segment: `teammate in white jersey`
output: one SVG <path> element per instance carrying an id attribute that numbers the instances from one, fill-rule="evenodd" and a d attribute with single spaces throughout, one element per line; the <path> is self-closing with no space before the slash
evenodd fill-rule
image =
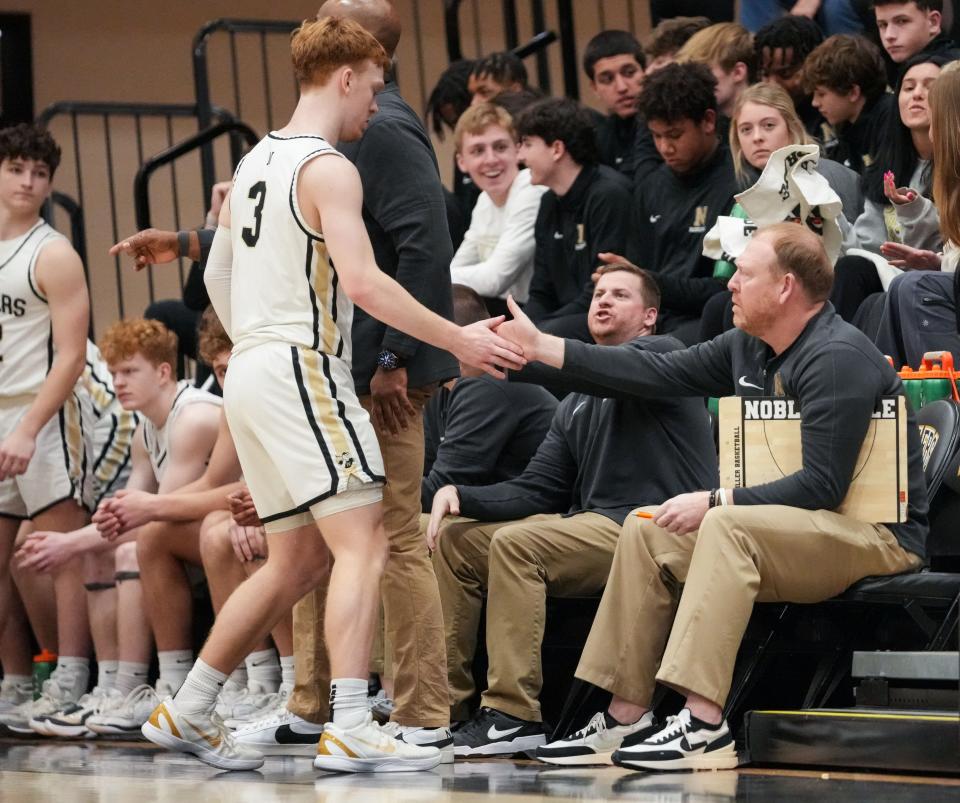
<path id="1" fill-rule="evenodd" d="M 84 367 L 86 335 L 89 322 L 89 303 L 82 263 L 68 241 L 40 219 L 40 210 L 50 193 L 52 177 L 60 160 L 60 150 L 50 135 L 35 126 L 22 124 L 0 131 L 0 622 L 6 622 L 10 595 L 9 560 L 21 520 L 31 519 L 38 530 L 70 531 L 84 524 L 86 514 L 81 505 L 83 449 L 78 408 L 72 389 Z M 60 659 L 49 689 L 57 696 L 74 700 L 87 690 L 90 640 L 85 597 L 79 565 L 69 564 L 55 574 Z"/>
<path id="2" fill-rule="evenodd" d="M 42 735 L 85 736 L 82 724 L 83 712 L 99 705 L 112 686 L 117 667 L 117 586 L 114 550 L 103 551 L 95 539 L 77 537 L 82 531 L 69 533 L 35 530 L 23 540 L 14 556 L 20 571 L 17 582 L 21 586 L 27 580 L 37 583 L 37 578 L 27 572 L 56 572 L 67 562 L 82 558 L 84 584 L 87 594 L 87 605 L 99 676 L 94 692 L 81 701 L 61 705 L 54 701 L 44 701 L 32 707 L 25 725 Z M 131 444 L 138 422 L 137 413 L 124 410 L 117 399 L 109 371 L 96 345 L 88 340 L 86 346 L 86 364 L 74 392 L 80 408 L 86 467 L 82 499 L 87 510 L 95 510 L 100 501 L 125 487 L 130 471 Z M 25 597 L 31 622 L 35 627 L 45 612 Z M 29 642 L 21 647 L 29 661 Z M 52 703 L 58 710 L 49 711 Z"/>
<path id="3" fill-rule="evenodd" d="M 173 490 L 192 481 L 203 473 L 215 440 L 222 403 L 220 398 L 176 380 L 177 337 L 157 321 L 138 319 L 116 322 L 101 338 L 101 348 L 113 380 L 114 390 L 123 409 L 140 413 L 141 421 L 132 439 L 128 488 L 154 491 Z M 112 556 L 118 584 L 118 609 L 113 643 L 117 645 L 119 663 L 113 690 L 100 689 L 78 709 L 69 711 L 47 711 L 33 716 L 36 731 L 50 735 L 135 734 L 156 702 L 154 691 L 146 683 L 153 642 L 151 621 L 162 617 L 148 617 L 137 558 L 137 529 L 126 533 L 122 538 L 111 541 L 102 538 L 95 523 L 66 534 L 77 554 Z M 193 660 L 189 634 L 185 641 L 171 647 L 160 643 L 160 677 L 158 685 L 164 695 L 178 688 Z M 27 566 L 33 555 L 42 560 L 45 551 L 38 539 L 28 540 L 22 551 Z M 101 502 L 98 512 L 111 503 L 109 498 Z"/>
<path id="4" fill-rule="evenodd" d="M 386 53 L 373 37 L 352 20 L 329 18 L 304 23 L 291 40 L 301 96 L 290 123 L 260 142 L 237 167 L 231 199 L 224 206 L 205 276 L 212 303 L 235 345 L 225 390 L 225 407 L 246 480 L 267 533 L 269 555 L 266 565 L 238 588 L 223 607 L 203 651 L 176 698 L 160 705 L 142 730 L 149 739 L 226 769 L 248 769 L 261 765 L 263 756 L 236 743 L 212 714 L 217 694 L 230 671 L 293 603 L 324 580 L 332 553 L 325 631 L 333 678 L 331 686 L 332 719 L 321 737 L 314 765 L 323 770 L 355 771 L 431 769 L 441 761 L 439 749 L 413 746 L 389 735 L 372 722 L 366 703 L 367 666 L 378 609 L 379 582 L 387 552 L 380 502 L 382 459 L 369 419 L 357 401 L 349 371 L 351 299 L 388 324 L 502 377 L 495 364 L 519 368 L 523 357 L 491 331 L 497 320 L 462 329 L 425 309 L 377 267 L 362 219 L 362 191 L 356 169 L 327 143 L 359 138 L 376 107 L 375 94 L 382 87 Z"/>
<path id="5" fill-rule="evenodd" d="M 203 476 L 171 493 L 157 494 L 131 489 L 120 491 L 94 517 L 103 536 L 111 539 L 132 528 L 141 527 L 137 540 L 141 573 L 149 593 L 151 574 L 163 573 L 165 582 L 159 585 L 164 592 L 163 620 L 166 636 L 155 627 L 158 644 L 183 631 L 183 639 L 190 639 L 190 619 L 167 601 L 176 594 L 189 603 L 190 586 L 177 589 L 183 578 L 177 574 L 181 562 L 203 563 L 215 614 L 233 591 L 258 566 L 249 550 L 235 552 L 231 542 L 232 520 L 229 503 L 230 496 L 243 491 L 240 465 L 225 417 L 221 413 L 219 433 Z M 266 639 L 245 658 L 245 666 L 237 668 L 222 693 L 217 711 L 229 722 L 278 703 L 283 666 L 287 668 L 287 693 L 292 686 L 292 622 L 289 614 L 271 631 L 281 657 L 281 662 Z M 232 344 L 212 309 L 208 309 L 202 317 L 197 346 L 203 361 L 211 366 L 222 387 Z M 162 522 L 199 524 L 199 540 L 169 536 L 171 531 Z M 265 544 L 258 552 L 260 558 L 266 557 Z M 315 748 L 316 736 L 310 746 Z"/>

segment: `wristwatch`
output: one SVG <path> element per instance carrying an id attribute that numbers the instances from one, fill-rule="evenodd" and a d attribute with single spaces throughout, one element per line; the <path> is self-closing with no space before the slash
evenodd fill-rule
<path id="1" fill-rule="evenodd" d="M 404 366 L 404 359 L 392 351 L 387 349 L 380 351 L 377 359 L 377 363 L 379 367 L 387 371 L 395 370 Z"/>

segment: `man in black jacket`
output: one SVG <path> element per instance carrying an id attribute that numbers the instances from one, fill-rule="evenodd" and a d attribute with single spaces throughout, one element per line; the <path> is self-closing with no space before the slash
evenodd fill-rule
<path id="1" fill-rule="evenodd" d="M 802 468 L 796 472 L 762 485 L 686 493 L 662 503 L 648 520 L 629 517 L 620 538 L 606 589 L 576 675 L 613 693 L 613 702 L 584 730 L 537 752 L 556 763 L 585 763 L 610 757 L 614 764 L 646 770 L 732 768 L 737 762 L 732 736 L 722 714 L 739 646 L 755 601 L 815 602 L 833 597 L 864 576 L 894 574 L 919 567 L 925 553 L 928 508 L 918 427 L 908 405 L 908 521 L 899 524 L 867 523 L 834 512 L 848 492 L 864 437 L 880 397 L 903 395 L 903 386 L 891 366 L 864 335 L 843 321 L 828 302 L 833 272 L 819 236 L 803 227 L 788 222 L 760 229 L 738 261 L 731 283 L 736 328 L 707 343 L 667 354 L 597 347 L 540 334 L 513 304 L 516 320 L 502 326 L 499 332 L 522 346 L 526 357 L 563 370 L 563 374 L 592 386 L 644 398 L 671 396 L 783 396 L 801 409 Z M 681 714 L 619 743 L 607 735 L 612 728 L 647 718 L 657 680 L 687 696 Z M 672 600 L 681 583 L 686 583 L 677 609 Z"/>
<path id="2" fill-rule="evenodd" d="M 521 142 L 520 157 L 530 170 L 532 183 L 547 186 L 550 190 L 543 195 L 535 228 L 534 270 L 526 308 L 530 316 L 547 331 L 588 341 L 587 313 L 593 293 L 592 277 L 600 252 L 622 253 L 629 225 L 630 187 L 628 179 L 605 165 L 598 165 L 596 137 L 588 111 L 575 101 L 563 98 L 551 98 L 537 102 L 519 115 L 516 121 L 516 129 Z"/>
<path id="3" fill-rule="evenodd" d="M 587 396 L 577 381 L 562 383 L 558 386 L 573 391 L 559 406 L 544 442 L 519 478 L 487 486 L 447 485 L 436 492 L 427 541 L 437 549 L 435 564 L 443 601 L 453 718 L 465 718 L 465 704 L 475 691 L 471 671 L 484 589 L 487 593 L 488 686 L 476 716 L 453 734 L 457 756 L 507 755 L 545 743 L 538 698 L 542 683 L 540 659 L 547 596 L 595 594 L 603 588 L 624 518 L 639 504 L 656 504 L 678 493 L 709 487 L 716 481 L 717 465 L 711 430 L 702 400 L 665 397 L 654 400 L 627 398 L 613 389 Z M 656 286 L 649 273 L 623 264 L 602 267 L 589 315 L 590 330 L 602 350 L 619 345 L 631 353 L 666 353 L 682 347 L 674 337 L 653 335 L 659 298 Z M 519 378 L 550 383 L 556 371 L 525 369 Z M 470 517 L 445 523 L 438 539 L 441 518 L 449 513 Z M 624 735 L 650 724 L 648 720 L 620 730 Z"/>
<path id="4" fill-rule="evenodd" d="M 904 63 L 920 52 L 939 52 L 956 49 L 956 45 L 942 29 L 943 0 L 876 0 L 872 4 L 882 45 L 892 64 L 888 74 L 890 84 L 895 85 L 898 72 Z"/>
<path id="5" fill-rule="evenodd" d="M 647 78 L 638 103 L 663 163 L 634 186 L 633 220 L 626 253 L 629 260 L 655 273 L 663 298 L 659 331 L 672 334 L 687 344 L 695 341 L 704 304 L 714 294 L 725 289 L 722 281 L 713 278 L 714 261 L 702 256 L 702 239 L 719 215 L 728 213 L 737 189 L 729 150 L 717 137 L 716 79 L 706 65 L 697 63 L 670 64 Z"/>
<path id="6" fill-rule="evenodd" d="M 632 180 L 635 169 L 634 150 L 638 121 L 637 102 L 643 82 L 645 59 L 642 46 L 631 33 L 619 30 L 605 30 L 596 35 L 588 42 L 584 51 L 583 66 L 591 87 L 606 108 L 606 115 L 597 114 L 596 127 L 600 162 L 617 170 Z"/>
<path id="7" fill-rule="evenodd" d="M 887 135 L 888 115 L 895 110 L 896 98 L 886 91 L 886 72 L 881 50 L 864 36 L 838 34 L 827 39 L 810 54 L 804 64 L 803 77 L 807 91 L 812 93 L 812 104 L 836 131 L 836 146 L 826 155 L 860 174 L 872 163 L 878 152 L 881 138 Z"/>

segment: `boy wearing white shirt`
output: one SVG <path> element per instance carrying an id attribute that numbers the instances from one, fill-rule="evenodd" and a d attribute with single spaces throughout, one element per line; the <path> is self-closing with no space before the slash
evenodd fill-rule
<path id="1" fill-rule="evenodd" d="M 482 191 L 474 209 L 469 228 L 451 263 L 451 282 L 470 287 L 483 297 L 492 315 L 505 311 L 505 298 L 509 292 L 521 303 L 526 302 L 533 270 L 534 226 L 545 187 L 531 185 L 529 170 L 520 170 L 517 138 L 509 112 L 492 103 L 482 103 L 471 107 L 460 118 L 454 132 L 457 164 Z"/>

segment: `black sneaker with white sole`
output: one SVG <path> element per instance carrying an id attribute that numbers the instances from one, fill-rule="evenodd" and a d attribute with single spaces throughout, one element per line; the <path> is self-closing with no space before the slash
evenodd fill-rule
<path id="1" fill-rule="evenodd" d="M 738 764 L 738 757 L 735 749 L 733 737 L 725 720 L 718 725 L 712 725 L 693 718 L 689 710 L 685 708 L 676 716 L 668 718 L 664 726 L 641 742 L 629 746 L 625 746 L 612 754 L 613 765 L 634 769 L 653 771 L 734 769 Z"/>
<path id="2" fill-rule="evenodd" d="M 537 748 L 536 758 L 546 763 L 565 766 L 575 766 L 605 764 L 610 765 L 612 753 L 622 747 L 629 737 L 638 742 L 658 731 L 660 726 L 655 720 L 652 712 L 648 711 L 635 723 L 622 725 L 605 712 L 596 713 L 584 728 L 562 739 Z"/>
<path id="3" fill-rule="evenodd" d="M 471 720 L 452 733 L 455 757 L 493 756 L 508 756 L 516 753 L 534 749 L 546 743 L 546 736 L 542 723 L 521 720 L 491 708 L 482 707 Z"/>

